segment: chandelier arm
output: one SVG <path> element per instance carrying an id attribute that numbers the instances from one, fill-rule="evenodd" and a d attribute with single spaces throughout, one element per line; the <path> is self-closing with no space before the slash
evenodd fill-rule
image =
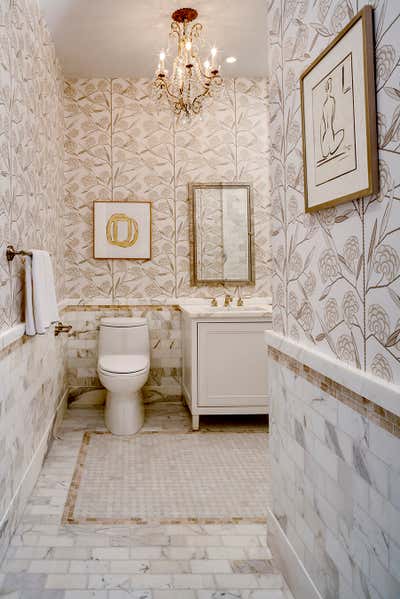
<path id="1" fill-rule="evenodd" d="M 180 24 L 174 21 L 171 24 L 171 28 L 170 35 L 173 34 L 173 35 L 175 34 L 179 36 L 180 36 L 181 32 L 181 29 Z"/>
<path id="2" fill-rule="evenodd" d="M 199 94 L 193 99 L 192 104 L 194 104 L 201 101 L 201 99 L 205 98 L 208 95 L 210 95 L 211 90 L 210 88 L 206 88 L 201 94 Z"/>
<path id="3" fill-rule="evenodd" d="M 162 83 L 161 87 L 166 91 L 168 96 L 174 100 L 178 100 L 182 97 L 180 95 L 176 95 L 171 92 L 169 88 L 169 86 L 166 82 L 162 81 Z"/>
<path id="4" fill-rule="evenodd" d="M 191 27 L 190 34 L 190 38 L 196 39 L 199 38 L 202 31 L 203 27 L 201 23 L 196 23 Z"/>

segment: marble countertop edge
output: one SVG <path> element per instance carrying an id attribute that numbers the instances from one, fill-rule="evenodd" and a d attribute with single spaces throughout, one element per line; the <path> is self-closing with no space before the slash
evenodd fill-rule
<path id="1" fill-rule="evenodd" d="M 266 345 L 276 349 L 338 383 L 361 396 L 400 417 L 400 386 L 390 383 L 371 374 L 345 364 L 337 359 L 300 344 L 273 331 L 268 330 L 264 332 Z"/>
<path id="2" fill-rule="evenodd" d="M 221 306 L 214 307 L 207 305 L 202 305 L 184 304 L 180 303 L 179 306 L 182 312 L 186 314 L 188 318 L 194 319 L 217 320 L 256 320 L 271 320 L 271 306 L 267 304 L 247 303 L 241 307 L 237 307 L 235 306 L 226 308 Z"/>

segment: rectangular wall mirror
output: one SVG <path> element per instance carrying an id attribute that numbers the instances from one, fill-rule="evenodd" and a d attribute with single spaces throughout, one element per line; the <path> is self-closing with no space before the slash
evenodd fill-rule
<path id="1" fill-rule="evenodd" d="M 238 183 L 190 183 L 189 188 L 189 198 L 191 209 L 191 286 L 224 284 L 241 285 L 251 285 L 255 283 L 254 270 L 254 249 L 252 201 L 250 184 Z"/>

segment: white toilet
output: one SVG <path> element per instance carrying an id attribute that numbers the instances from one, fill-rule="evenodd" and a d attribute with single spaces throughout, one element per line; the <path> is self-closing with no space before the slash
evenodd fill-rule
<path id="1" fill-rule="evenodd" d="M 98 364 L 98 374 L 101 382 L 107 391 L 105 411 L 105 423 L 110 432 L 116 435 L 130 435 L 135 433 L 142 427 L 144 419 L 144 409 L 141 390 L 148 378 L 150 361 L 149 356 L 149 333 L 146 319 L 129 317 L 102 318 L 100 324 Z"/>

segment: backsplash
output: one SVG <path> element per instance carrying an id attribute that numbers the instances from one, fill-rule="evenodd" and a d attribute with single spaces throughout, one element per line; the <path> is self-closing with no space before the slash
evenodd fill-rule
<path id="1" fill-rule="evenodd" d="M 181 316 L 178 306 L 113 306 L 67 306 L 63 312 L 62 319 L 73 327 L 67 342 L 67 374 L 71 400 L 75 400 L 88 391 L 102 387 L 97 374 L 98 340 L 98 331 L 101 318 L 114 316 L 135 317 L 146 317 L 149 328 L 150 342 L 150 369 L 149 378 L 143 390 L 145 401 L 170 400 L 180 399 L 182 394 L 181 387 Z"/>
<path id="2" fill-rule="evenodd" d="M 11 243 L 18 249 L 40 248 L 48 250 L 52 255 L 56 278 L 58 299 L 63 297 L 64 248 L 63 239 L 63 153 L 63 77 L 47 28 L 41 17 L 37 2 L 28 0 L 2 0 L 0 7 L 0 239 L 0 330 L 4 330 L 24 320 L 22 307 L 23 265 L 21 258 L 16 258 L 10 265 L 5 258 L 6 245 Z"/>
<path id="3" fill-rule="evenodd" d="M 357 0 L 343 0 L 307 2 L 293 2 L 285 0 L 270 0 L 268 4 L 269 32 L 269 52 L 271 59 L 270 111 L 272 216 L 274 329 L 302 343 L 315 346 L 321 351 L 392 382 L 400 382 L 400 212 L 399 208 L 400 156 L 398 132 L 399 108 L 399 58 L 400 16 L 398 3 L 375 0 L 376 76 L 379 146 L 380 194 L 309 214 L 304 213 L 301 122 L 299 76 L 312 61 L 365 3 Z"/>
<path id="4" fill-rule="evenodd" d="M 66 80 L 65 87 L 66 149 L 66 297 L 84 299 L 89 304 L 98 299 L 121 303 L 128 298 L 148 298 L 161 302 L 174 297 L 190 296 L 205 297 L 224 292 L 224 288 L 190 287 L 189 248 L 189 207 L 187 199 L 187 182 L 239 181 L 253 182 L 254 198 L 256 261 L 256 286 L 243 289 L 243 295 L 269 296 L 271 263 L 269 225 L 267 83 L 265 79 L 254 80 L 244 79 L 227 80 L 222 96 L 216 97 L 200 118 L 194 118 L 189 125 L 176 123 L 170 109 L 157 106 L 151 94 L 151 81 L 119 79 Z M 153 258 L 150 262 L 92 260 L 92 203 L 100 199 L 105 200 L 144 199 L 153 201 Z"/>

